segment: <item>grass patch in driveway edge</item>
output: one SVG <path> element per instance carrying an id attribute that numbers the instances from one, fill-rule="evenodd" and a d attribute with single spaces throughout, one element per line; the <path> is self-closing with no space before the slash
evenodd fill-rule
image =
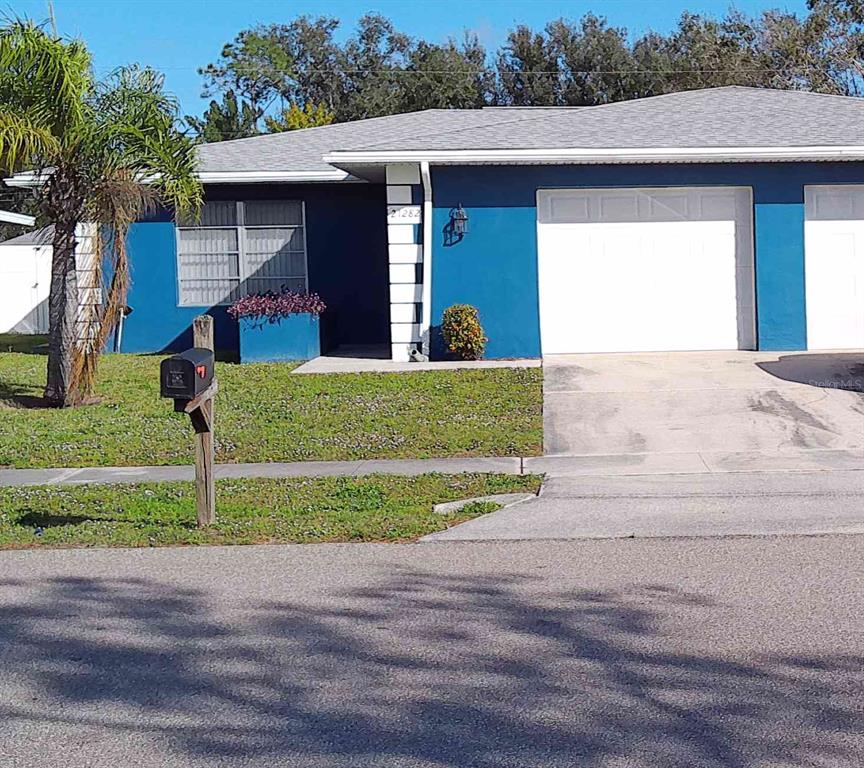
<path id="1" fill-rule="evenodd" d="M 227 479 L 217 481 L 217 524 L 200 531 L 196 526 L 194 486 L 191 482 L 149 483 L 123 485 L 39 486 L 0 489 L 0 549 L 68 547 L 127 547 L 287 543 L 362 542 L 409 542 L 490 511 L 489 506 L 473 505 L 452 514 L 434 513 L 433 505 L 442 502 L 501 493 L 536 492 L 540 484 L 540 477 L 486 474 L 431 474 L 408 477 L 388 475 L 341 477 L 264 479 Z"/>

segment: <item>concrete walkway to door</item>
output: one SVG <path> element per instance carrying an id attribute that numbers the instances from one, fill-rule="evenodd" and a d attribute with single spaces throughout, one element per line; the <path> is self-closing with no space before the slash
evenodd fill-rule
<path id="1" fill-rule="evenodd" d="M 864 456 L 864 353 L 689 352 L 669 353 L 550 356 L 544 360 L 544 447 L 547 457 L 583 457 L 594 465 L 594 473 L 603 474 L 604 456 L 611 467 L 624 461 L 634 464 L 660 458 L 706 456 L 721 467 L 725 456 L 746 466 L 748 454 L 778 459 L 781 470 L 783 456 L 800 457 L 802 453 L 825 456 Z M 708 472 L 718 468 L 706 465 Z"/>

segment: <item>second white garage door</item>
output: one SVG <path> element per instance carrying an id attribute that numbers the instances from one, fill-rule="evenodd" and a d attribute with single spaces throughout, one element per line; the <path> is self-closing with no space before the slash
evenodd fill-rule
<path id="1" fill-rule="evenodd" d="M 542 190 L 538 192 L 538 256 L 542 353 L 755 349 L 755 312 L 752 246 L 752 206 L 749 188 L 706 187 L 696 188 L 575 190 Z"/>
<path id="2" fill-rule="evenodd" d="M 805 239 L 807 339 L 809 349 L 864 349 L 864 186 L 845 185 L 805 187 Z"/>

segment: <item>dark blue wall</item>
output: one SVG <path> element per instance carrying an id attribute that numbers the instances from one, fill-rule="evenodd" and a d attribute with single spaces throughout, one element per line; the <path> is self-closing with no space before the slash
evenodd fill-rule
<path id="1" fill-rule="evenodd" d="M 382 184 L 345 183 L 341 184 L 253 185 L 213 185 L 206 189 L 207 200 L 292 199 L 305 203 L 307 254 L 310 290 L 320 294 L 328 308 L 322 316 L 322 345 L 325 350 L 343 344 L 389 344 L 389 299 L 385 188 Z M 225 307 L 178 307 L 175 231 L 171 215 L 164 212 L 132 226 L 129 236 L 129 249 L 132 268 L 132 283 L 128 303 L 134 310 L 125 323 L 122 351 L 143 353 L 178 350 L 191 345 L 191 320 L 204 311 L 214 316 L 216 347 L 236 354 L 238 347 L 238 325 L 227 315 Z"/>
<path id="2" fill-rule="evenodd" d="M 674 164 L 662 165 L 433 167 L 434 233 L 432 309 L 433 326 L 439 321 L 446 306 L 461 302 L 477 305 L 489 339 L 487 357 L 539 357 L 540 341 L 536 250 L 536 190 L 556 188 L 700 186 L 749 186 L 753 189 L 758 339 L 760 349 L 791 350 L 806 348 L 806 319 L 804 277 L 804 226 L 803 185 L 864 182 L 864 163 L 752 163 L 748 164 Z M 447 245 L 445 230 L 450 209 L 460 204 L 467 210 L 470 230 L 460 242 Z"/>

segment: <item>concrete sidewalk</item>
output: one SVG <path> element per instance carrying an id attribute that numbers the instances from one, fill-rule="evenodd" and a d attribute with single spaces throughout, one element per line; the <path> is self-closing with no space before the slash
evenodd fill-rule
<path id="1" fill-rule="evenodd" d="M 235 478 L 254 478 L 360 476 L 373 474 L 416 475 L 431 473 L 453 474 L 474 473 L 522 474 L 522 460 L 518 457 L 474 458 L 340 461 L 317 461 L 284 463 L 218 464 L 215 468 L 216 479 Z M 109 467 L 31 469 L 0 469 L 0 486 L 107 484 L 176 481 L 190 481 L 194 479 L 194 468 L 190 465 L 171 466 Z"/>
<path id="2" fill-rule="evenodd" d="M 453 474 L 466 473 L 541 474 L 551 478 L 567 477 L 604 478 L 674 475 L 702 475 L 736 473 L 828 472 L 864 470 L 864 452 L 857 450 L 803 450 L 786 452 L 690 453 L 524 457 L 475 457 L 386 460 L 329 461 L 217 464 L 215 470 L 217 478 L 267 478 L 290 477 L 357 476 L 376 474 L 413 475 L 432 473 Z M 77 484 L 110 484 L 173 481 L 191 481 L 195 476 L 191 465 L 107 467 L 28 469 L 0 469 L 0 486 L 62 485 Z"/>

